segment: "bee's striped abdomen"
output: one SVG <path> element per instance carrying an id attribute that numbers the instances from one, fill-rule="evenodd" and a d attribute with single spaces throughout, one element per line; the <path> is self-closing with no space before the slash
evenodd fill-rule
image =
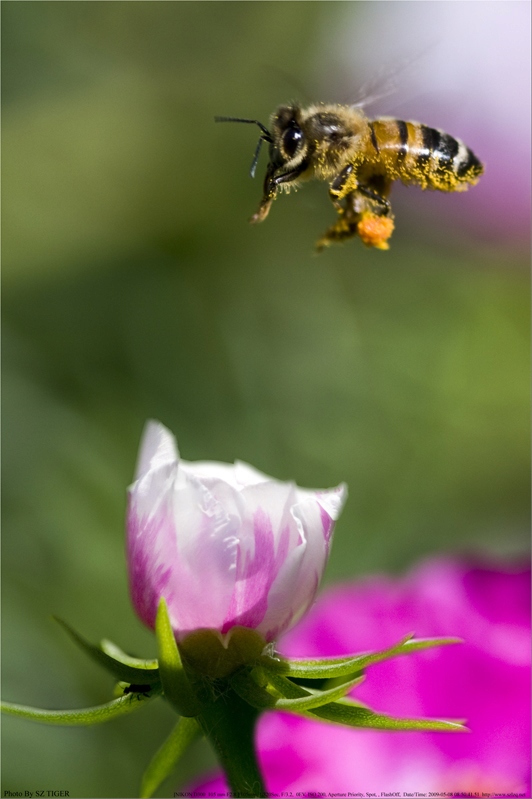
<path id="1" fill-rule="evenodd" d="M 388 118 L 380 118 L 370 123 L 370 137 L 375 154 L 375 160 L 380 161 L 388 177 L 392 180 L 398 179 L 407 184 L 415 184 L 424 188 L 437 189 L 443 191 L 461 191 L 467 189 L 468 184 L 475 184 L 483 171 L 483 166 L 474 154 L 464 143 L 444 132 L 416 122 L 409 122 Z"/>

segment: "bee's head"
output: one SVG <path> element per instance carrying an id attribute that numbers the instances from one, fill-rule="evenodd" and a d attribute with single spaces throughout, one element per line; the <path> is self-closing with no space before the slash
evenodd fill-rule
<path id="1" fill-rule="evenodd" d="M 301 111 L 298 105 L 282 105 L 275 111 L 270 120 L 272 140 L 270 147 L 270 165 L 276 168 L 283 167 L 290 163 L 290 167 L 295 167 L 305 156 L 308 146 L 308 142 L 301 125 Z"/>
<path id="2" fill-rule="evenodd" d="M 346 106 L 319 104 L 302 109 L 296 104 L 280 106 L 272 116 L 270 122 L 271 136 L 269 170 L 274 173 L 281 170 L 290 172 L 297 171 L 304 165 L 319 172 L 322 179 L 327 179 L 333 175 L 336 169 L 341 168 L 352 151 L 364 130 L 364 116 L 353 109 Z"/>
<path id="3" fill-rule="evenodd" d="M 270 119 L 271 131 L 258 120 L 232 117 L 215 117 L 216 122 L 235 122 L 255 124 L 260 128 L 261 134 L 255 152 L 250 172 L 254 178 L 262 143 L 269 143 L 269 161 L 264 180 L 264 194 L 261 214 L 253 221 L 261 221 L 265 216 L 275 194 L 280 187 L 286 189 L 300 177 L 308 168 L 309 162 L 307 156 L 309 145 L 301 124 L 301 109 L 296 105 L 284 105 L 279 107 Z"/>

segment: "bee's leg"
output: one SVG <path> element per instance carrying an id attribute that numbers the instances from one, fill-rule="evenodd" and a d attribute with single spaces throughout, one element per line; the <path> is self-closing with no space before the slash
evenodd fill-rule
<path id="1" fill-rule="evenodd" d="M 329 189 L 329 196 L 338 214 L 337 222 L 326 230 L 326 231 L 316 244 L 316 248 L 318 252 L 335 242 L 341 242 L 358 234 L 357 227 L 361 217 L 361 213 L 366 204 L 364 199 L 361 204 L 357 192 L 357 185 L 353 164 L 348 164 L 331 183 Z"/>
<path id="2" fill-rule="evenodd" d="M 339 215 L 335 223 L 327 229 L 321 238 L 317 241 L 316 246 L 317 251 L 320 252 L 326 247 L 335 242 L 341 242 L 358 234 L 358 224 L 361 218 L 361 214 L 353 210 L 349 203 L 344 207 L 337 201 L 334 203 Z M 346 199 L 349 201 L 351 195 Z"/>
<path id="3" fill-rule="evenodd" d="M 358 186 L 355 190 L 351 191 L 344 197 L 343 202 L 333 200 L 339 216 L 335 224 L 327 230 L 317 243 L 318 251 L 334 242 L 340 242 L 358 235 L 366 246 L 384 250 L 389 248 L 388 241 L 392 234 L 394 226 L 390 203 L 383 197 L 367 187 Z"/>
<path id="4" fill-rule="evenodd" d="M 261 201 L 259 208 L 255 214 L 249 219 L 250 223 L 255 224 L 264 221 L 268 215 L 270 208 L 275 197 L 275 192 L 270 196 L 265 196 Z"/>
<path id="5" fill-rule="evenodd" d="M 261 222 L 267 217 L 272 203 L 275 198 L 279 185 L 293 182 L 308 168 L 308 160 L 304 159 L 296 168 L 292 170 L 273 177 L 276 168 L 270 164 L 267 171 L 264 183 L 264 194 L 258 210 L 250 220 L 251 224 Z"/>
<path id="6" fill-rule="evenodd" d="M 387 198 L 391 188 L 391 182 L 383 176 L 375 175 L 368 185 L 359 185 L 356 192 L 358 200 L 354 199 L 352 203 L 353 209 L 360 213 L 357 229 L 357 234 L 366 246 L 383 250 L 389 249 L 389 241 L 394 229 L 394 219 L 390 203 Z"/>
<path id="7" fill-rule="evenodd" d="M 277 192 L 277 188 L 273 182 L 274 167 L 270 162 L 265 177 L 263 187 L 263 196 L 258 210 L 249 221 L 254 224 L 261 222 L 267 217 L 272 203 L 275 198 Z"/>
<path id="8" fill-rule="evenodd" d="M 358 185 L 357 190 L 359 193 L 371 201 L 372 213 L 377 216 L 389 216 L 391 213 L 391 204 L 387 199 L 366 186 Z"/>
<path id="9" fill-rule="evenodd" d="M 316 246 L 318 253 L 334 242 L 340 242 L 357 235 L 359 222 L 361 218 L 361 214 L 367 204 L 365 199 L 359 196 L 355 170 L 353 164 L 349 164 L 334 178 L 329 187 L 329 196 L 339 216 L 335 224 L 328 228 L 322 237 L 317 241 Z"/>
<path id="10" fill-rule="evenodd" d="M 358 232 L 358 224 L 348 219 L 344 216 L 340 216 L 335 224 L 328 228 L 320 239 L 316 243 L 316 248 L 317 252 L 321 252 L 325 248 L 336 242 L 340 243 L 346 239 L 354 237 Z"/>
<path id="11" fill-rule="evenodd" d="M 337 210 L 341 210 L 340 201 L 343 199 L 351 192 L 358 188 L 358 184 L 355 177 L 353 164 L 348 164 L 331 183 L 329 189 L 329 194 L 330 198 Z"/>

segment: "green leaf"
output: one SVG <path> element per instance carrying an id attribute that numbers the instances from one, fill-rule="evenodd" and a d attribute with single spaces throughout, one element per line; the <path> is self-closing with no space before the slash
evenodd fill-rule
<path id="1" fill-rule="evenodd" d="M 159 673 L 163 687 L 165 696 L 180 715 L 187 717 L 195 717 L 201 712 L 203 705 L 199 700 L 183 666 L 170 621 L 165 600 L 161 598 L 159 605 L 156 620 L 156 633 L 159 650 Z"/>
<path id="2" fill-rule="evenodd" d="M 278 700 L 275 705 L 276 708 L 282 710 L 291 710 L 295 712 L 308 711 L 330 703 L 344 696 L 353 687 L 363 681 L 364 677 L 360 676 L 343 684 L 324 691 L 309 692 L 308 696 L 296 698 L 283 698 Z"/>
<path id="3" fill-rule="evenodd" d="M 151 697 L 146 697 L 136 694 L 131 694 L 114 700 L 108 703 L 90 708 L 67 710 L 43 710 L 6 702 L 2 702 L 0 706 L 2 711 L 7 714 L 29 719 L 46 724 L 70 726 L 85 726 L 105 722 L 137 710 L 144 702 L 149 701 L 160 694 L 160 690 L 153 688 Z"/>
<path id="4" fill-rule="evenodd" d="M 270 682 L 282 697 L 275 697 L 253 679 L 253 672 L 242 670 L 230 678 L 231 686 L 239 696 L 253 706 L 259 709 L 269 708 L 283 710 L 306 711 L 329 703 L 344 696 L 352 687 L 362 681 L 364 677 L 359 677 L 325 691 L 313 692 L 298 687 L 297 693 L 293 691 L 294 684 L 290 680 L 278 675 Z"/>
<path id="5" fill-rule="evenodd" d="M 285 657 L 276 652 L 273 644 L 268 644 L 263 651 L 258 661 L 258 665 L 264 667 L 268 673 L 281 674 L 285 675 L 289 673 L 289 663 L 285 658 Z"/>
<path id="6" fill-rule="evenodd" d="M 314 689 L 305 688 L 295 683 L 291 680 L 278 675 L 269 675 L 269 681 L 283 696 L 294 699 L 301 698 L 309 695 L 313 695 L 317 693 Z M 367 708 L 365 704 L 354 700 L 350 698 L 348 701 L 352 704 L 365 708 Z M 362 675 L 353 680 L 354 685 L 355 684 L 362 682 L 364 678 Z"/>
<path id="7" fill-rule="evenodd" d="M 314 660 L 288 660 L 288 676 L 297 678 L 318 679 L 340 677 L 362 671 L 370 665 L 401 655 L 406 655 L 413 652 L 443 645 L 462 643 L 462 639 L 454 638 L 413 639 L 413 635 L 409 635 L 396 644 L 385 650 L 346 657 L 330 659 Z M 268 664 L 264 664 L 266 669 Z"/>
<path id="8" fill-rule="evenodd" d="M 193 740 L 201 734 L 201 728 L 194 718 L 180 718 L 170 734 L 151 760 L 143 776 L 141 783 L 140 795 L 141 799 L 149 799 L 162 782 L 170 775 L 178 761 Z"/>
<path id="9" fill-rule="evenodd" d="M 94 660 L 121 680 L 135 684 L 145 684 L 156 685 L 160 684 L 159 673 L 157 669 L 148 669 L 145 667 L 136 667 L 127 664 L 115 658 L 98 647 L 92 644 L 79 634 L 63 620 L 57 617 L 53 617 L 66 631 L 73 640 Z"/>
<path id="10" fill-rule="evenodd" d="M 397 718 L 375 713 L 368 709 L 352 703 L 348 700 L 343 700 L 311 711 L 308 715 L 310 717 L 314 716 L 346 726 L 370 728 L 394 731 L 418 730 L 431 731 L 464 732 L 468 731 L 461 721 Z"/>
<path id="11" fill-rule="evenodd" d="M 287 705 L 285 709 L 294 709 L 294 712 L 298 712 L 298 706 L 303 710 L 304 700 L 318 696 L 324 697 L 329 696 L 331 702 L 333 691 L 338 691 L 339 695 L 334 699 L 339 699 L 344 696 L 354 686 L 361 683 L 365 679 L 364 675 L 360 675 L 353 679 L 340 685 L 324 691 L 320 691 L 307 687 L 303 687 L 280 675 L 271 675 L 269 679 L 270 683 L 282 696 L 292 700 L 292 706 Z M 325 701 L 314 705 L 315 708 L 328 703 Z M 361 702 L 359 706 L 366 707 Z"/>
<path id="12" fill-rule="evenodd" d="M 254 708 L 258 709 L 273 708 L 276 706 L 277 698 L 267 691 L 262 685 L 258 685 L 256 681 L 252 678 L 250 671 L 247 669 L 242 669 L 229 677 L 229 681 L 233 689 L 238 696 Z"/>
<path id="13" fill-rule="evenodd" d="M 417 730 L 463 732 L 467 730 L 461 721 L 435 720 L 425 719 L 399 719 L 384 715 L 375 713 L 365 706 L 345 697 L 339 701 L 319 707 L 309 711 L 297 711 L 296 706 L 284 708 L 293 712 L 298 712 L 309 718 L 319 718 L 346 726 L 393 730 Z M 304 688 L 283 677 L 277 676 L 271 676 L 270 681 L 278 690 L 288 696 L 295 698 L 304 696 L 307 692 Z"/>
<path id="14" fill-rule="evenodd" d="M 142 659 L 131 656 L 124 652 L 114 643 L 107 639 L 102 639 L 100 643 L 100 647 L 102 651 L 114 659 L 126 665 L 141 669 L 145 669 L 156 670 L 158 667 L 158 663 L 157 659 Z"/>

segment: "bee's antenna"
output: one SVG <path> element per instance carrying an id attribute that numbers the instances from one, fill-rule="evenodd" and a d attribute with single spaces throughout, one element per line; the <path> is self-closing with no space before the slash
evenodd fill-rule
<path id="1" fill-rule="evenodd" d="M 272 143 L 272 138 L 270 133 L 266 127 L 258 120 L 220 116 L 215 116 L 214 118 L 215 122 L 234 122 L 254 124 L 258 125 L 262 132 L 264 136 L 264 140 Z"/>
<path id="2" fill-rule="evenodd" d="M 240 118 L 217 116 L 214 117 L 215 122 L 234 122 L 256 124 L 261 129 L 262 133 L 259 139 L 254 155 L 250 171 L 250 176 L 255 178 L 256 169 L 262 144 L 263 140 L 269 143 L 273 142 L 272 136 L 268 130 L 260 121 L 256 120 Z"/>

